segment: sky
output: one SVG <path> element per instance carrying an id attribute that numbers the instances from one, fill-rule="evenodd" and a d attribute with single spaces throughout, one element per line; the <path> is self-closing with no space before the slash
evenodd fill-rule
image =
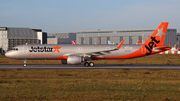
<path id="1" fill-rule="evenodd" d="M 19 27 L 37 29 L 42 29 L 43 32 L 52 33 L 65 33 L 83 31 L 95 31 L 99 29 L 102 30 L 115 30 L 138 29 L 154 29 L 158 27 L 161 22 L 169 22 L 169 28 L 177 29 L 177 32 L 180 32 L 180 0 L 0 0 L 0 27 Z"/>

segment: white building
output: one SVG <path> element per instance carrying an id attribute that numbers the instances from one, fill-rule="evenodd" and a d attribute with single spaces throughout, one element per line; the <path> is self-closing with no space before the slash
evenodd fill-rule
<path id="1" fill-rule="evenodd" d="M 120 43 L 124 38 L 124 44 L 136 44 L 138 40 L 142 42 L 143 44 L 146 41 L 155 30 L 156 29 L 141 29 L 139 30 L 117 30 L 101 31 L 102 30 L 94 31 L 81 31 L 77 32 L 76 37 L 76 43 L 79 44 L 96 44 L 94 43 L 103 44 L 107 44 L 109 40 L 112 43 Z M 176 39 L 176 29 L 167 29 L 166 37 L 164 43 L 164 45 L 168 45 L 169 42 L 172 46 L 173 45 L 177 42 Z"/>
<path id="2" fill-rule="evenodd" d="M 1 48 L 0 52 L 1 54 L 6 52 L 11 49 L 13 49 L 11 48 L 17 45 L 22 45 L 27 43 L 28 44 L 39 44 L 39 43 L 41 44 L 46 42 L 47 44 L 47 33 L 42 32 L 42 30 L 38 29 L 22 28 L 18 28 L 4 27 L 0 27 L 0 50 Z"/>
<path id="3" fill-rule="evenodd" d="M 76 33 L 57 33 L 53 34 L 49 34 L 47 39 L 47 43 L 50 44 L 71 44 L 71 41 L 75 41 L 76 39 Z"/>

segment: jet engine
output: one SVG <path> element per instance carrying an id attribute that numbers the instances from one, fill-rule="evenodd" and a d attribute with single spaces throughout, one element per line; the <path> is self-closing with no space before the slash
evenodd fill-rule
<path id="1" fill-rule="evenodd" d="M 68 56 L 67 60 L 67 64 L 82 64 L 80 63 L 84 61 L 83 57 L 79 56 Z"/>

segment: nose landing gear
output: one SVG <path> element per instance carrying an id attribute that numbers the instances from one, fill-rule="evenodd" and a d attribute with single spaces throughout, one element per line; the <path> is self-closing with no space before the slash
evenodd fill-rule
<path id="1" fill-rule="evenodd" d="M 26 67 L 27 66 L 26 62 L 27 60 L 25 58 L 23 67 Z"/>

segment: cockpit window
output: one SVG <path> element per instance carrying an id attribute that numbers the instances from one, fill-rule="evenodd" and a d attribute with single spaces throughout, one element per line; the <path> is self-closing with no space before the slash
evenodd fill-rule
<path id="1" fill-rule="evenodd" d="M 18 51 L 18 48 L 13 48 L 10 50 Z"/>

